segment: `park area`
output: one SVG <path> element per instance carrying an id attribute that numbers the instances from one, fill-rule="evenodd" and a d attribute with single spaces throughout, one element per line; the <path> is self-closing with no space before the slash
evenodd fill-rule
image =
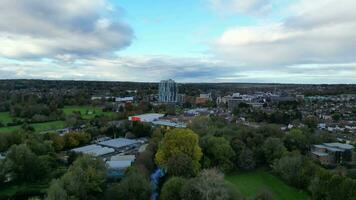
<path id="1" fill-rule="evenodd" d="M 257 171 L 241 172 L 231 174 L 226 176 L 226 180 L 232 183 L 241 194 L 248 199 L 252 199 L 261 189 L 266 189 L 270 190 L 273 194 L 276 200 L 306 200 L 310 199 L 307 193 L 303 191 L 287 185 L 281 180 L 275 176 L 268 172 L 264 170 L 255 170 Z"/>
<path id="2" fill-rule="evenodd" d="M 88 120 L 92 119 L 93 118 L 97 115 L 102 115 L 113 116 L 116 114 L 113 112 L 103 112 L 101 108 L 100 107 L 88 106 L 67 106 L 62 109 L 64 114 L 68 115 L 74 112 L 80 112 L 83 119 Z M 66 125 L 65 121 L 61 121 L 57 120 L 59 121 L 54 121 L 39 123 L 32 123 L 31 126 L 33 126 L 36 132 L 41 132 L 45 131 L 61 129 L 66 127 Z M 13 118 L 11 117 L 9 112 L 0 112 L 0 122 L 2 122 L 2 124 L 6 124 L 10 122 L 12 122 Z M 12 132 L 20 129 L 22 125 L 18 125 L 14 126 L 5 126 L 0 128 L 0 133 L 7 132 Z"/>

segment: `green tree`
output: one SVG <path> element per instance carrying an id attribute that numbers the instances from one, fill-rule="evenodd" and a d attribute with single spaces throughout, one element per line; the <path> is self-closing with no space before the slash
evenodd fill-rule
<path id="1" fill-rule="evenodd" d="M 7 172 L 5 166 L 5 162 L 4 160 L 0 160 L 0 185 L 6 180 L 6 176 Z"/>
<path id="2" fill-rule="evenodd" d="M 201 136 L 205 135 L 210 129 L 210 128 L 212 121 L 209 116 L 196 116 L 192 121 L 192 123 L 190 123 L 190 127 L 193 131 Z"/>
<path id="3" fill-rule="evenodd" d="M 50 189 L 51 187 L 58 188 L 55 190 L 48 190 L 47 197 L 57 196 L 56 195 L 59 190 L 58 187 L 63 187 L 61 188 L 67 192 L 68 199 L 90 199 L 102 193 L 105 186 L 106 176 L 106 167 L 102 159 L 93 157 L 88 155 L 83 155 L 77 159 L 64 175 L 60 178 L 59 183 L 55 181 L 51 184 Z M 52 184 L 58 184 L 53 187 Z"/>
<path id="4" fill-rule="evenodd" d="M 137 137 L 146 137 L 151 135 L 151 125 L 147 123 L 137 122 L 133 122 L 132 133 Z"/>
<path id="5" fill-rule="evenodd" d="M 148 200 L 150 199 L 151 191 L 151 186 L 149 181 L 145 175 L 141 172 L 137 170 L 133 170 L 127 174 L 121 181 L 120 183 L 115 184 L 107 190 L 105 195 L 106 199 L 111 200 L 116 200 L 114 199 L 121 200 L 127 199 L 134 200 Z"/>
<path id="6" fill-rule="evenodd" d="M 187 181 L 183 178 L 179 177 L 173 177 L 171 178 L 165 182 L 161 190 L 160 200 L 181 200 L 180 191 L 181 193 L 182 188 L 186 182 Z"/>
<path id="7" fill-rule="evenodd" d="M 332 115 L 332 119 L 335 121 L 339 121 L 341 118 L 341 114 L 339 113 L 335 113 Z"/>
<path id="8" fill-rule="evenodd" d="M 167 173 L 171 176 L 175 176 L 188 177 L 186 178 L 191 177 L 195 175 L 192 160 L 188 155 L 184 154 L 179 154 L 181 155 L 175 155 L 169 158 L 167 164 Z"/>
<path id="9" fill-rule="evenodd" d="M 283 154 L 286 150 L 283 143 L 279 138 L 275 138 L 269 137 L 264 143 L 262 148 L 267 162 L 268 164 L 272 164 L 274 161 L 275 160 L 281 158 Z"/>
<path id="10" fill-rule="evenodd" d="M 318 120 L 316 116 L 311 115 L 307 116 L 304 120 L 304 124 L 308 126 L 309 128 L 314 129 L 316 128 L 318 124 Z"/>
<path id="11" fill-rule="evenodd" d="M 67 200 L 68 198 L 67 192 L 64 188 L 61 181 L 57 180 L 53 180 L 50 185 L 51 186 L 47 189 L 47 193 L 46 200 Z"/>
<path id="12" fill-rule="evenodd" d="M 12 178 L 13 179 L 19 181 L 34 181 L 38 179 L 41 175 L 42 172 L 40 168 L 39 161 L 38 157 L 34 154 L 28 146 L 24 144 L 20 144 L 22 145 L 13 145 L 9 150 L 7 154 L 5 162 L 5 166 L 8 170 Z"/>
<path id="13" fill-rule="evenodd" d="M 217 167 L 222 170 L 226 172 L 232 170 L 233 166 L 233 164 L 232 160 L 235 155 L 234 151 L 231 147 L 229 141 L 222 137 L 218 137 L 212 136 L 209 135 L 202 138 L 200 144 L 203 150 L 203 159 L 209 159 L 209 165 L 203 167 Z"/>
<path id="14" fill-rule="evenodd" d="M 290 151 L 297 150 L 301 152 L 302 153 L 306 153 L 308 150 L 309 144 L 307 136 L 304 134 L 302 130 L 298 129 L 292 129 L 286 136 L 284 139 L 284 144 L 286 148 Z"/>
<path id="15" fill-rule="evenodd" d="M 255 158 L 253 152 L 248 148 L 246 147 L 242 149 L 241 153 L 238 158 L 238 166 L 243 169 L 246 170 L 250 170 L 255 168 L 256 164 Z"/>
<path id="16" fill-rule="evenodd" d="M 284 156 L 280 159 L 275 161 L 275 162 L 272 167 L 275 172 L 280 175 L 282 179 L 283 179 L 288 183 L 294 186 L 302 188 L 306 186 L 309 179 L 309 177 L 306 177 L 303 170 L 305 165 L 304 164 L 304 158 L 299 154 L 294 153 L 289 153 Z"/>
<path id="17" fill-rule="evenodd" d="M 159 147 L 155 157 L 156 164 L 161 167 L 167 169 L 169 158 L 181 155 L 186 155 L 192 160 L 191 164 L 192 166 L 192 170 L 193 174 L 197 174 L 200 168 L 200 164 L 199 162 L 202 156 L 202 152 L 198 144 L 198 135 L 189 129 L 174 129 L 167 132 L 159 145 Z"/>
<path id="18" fill-rule="evenodd" d="M 8 148 L 15 144 L 20 144 L 22 141 L 22 137 L 24 134 L 17 132 L 13 132 L 15 133 L 1 133 L 0 136 L 0 152 L 3 152 L 8 150 Z"/>

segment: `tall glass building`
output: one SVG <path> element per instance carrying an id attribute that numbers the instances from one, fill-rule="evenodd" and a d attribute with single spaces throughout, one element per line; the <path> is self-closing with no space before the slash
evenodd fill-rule
<path id="1" fill-rule="evenodd" d="M 174 80 L 168 79 L 170 80 L 162 80 L 159 84 L 159 101 L 162 102 L 170 103 L 174 103 L 178 101 L 178 87 L 177 82 L 176 84 Z"/>

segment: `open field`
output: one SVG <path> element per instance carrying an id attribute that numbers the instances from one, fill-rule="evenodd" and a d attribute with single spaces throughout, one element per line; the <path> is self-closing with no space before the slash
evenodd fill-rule
<path id="1" fill-rule="evenodd" d="M 65 122 L 63 121 L 51 121 L 53 122 L 49 122 L 37 123 L 31 124 L 35 129 L 36 132 L 40 132 L 44 131 L 60 129 L 65 127 Z M 0 133 L 3 132 L 12 132 L 17 130 L 20 129 L 21 125 L 16 125 L 18 126 L 2 127 L 0 129 Z"/>
<path id="2" fill-rule="evenodd" d="M 12 119 L 14 118 L 11 117 L 9 112 L 0 112 L 0 122 L 6 125 L 7 123 L 12 122 Z"/>
<path id="3" fill-rule="evenodd" d="M 65 115 L 72 114 L 70 113 L 76 112 L 80 112 L 83 119 L 91 119 L 95 117 L 95 115 L 100 115 L 104 114 L 105 115 L 112 116 L 116 113 L 112 112 L 103 112 L 101 108 L 97 107 L 89 106 L 67 106 L 62 109 Z"/>
<path id="4" fill-rule="evenodd" d="M 274 195 L 276 200 L 303 200 L 310 199 L 307 193 L 287 185 L 283 181 L 266 171 L 262 170 L 255 170 L 257 171 L 245 172 L 240 172 L 226 176 L 226 180 L 230 182 L 236 186 L 237 190 L 241 192 L 247 199 L 252 199 L 254 196 L 260 189 L 265 188 L 269 189 Z"/>
<path id="5" fill-rule="evenodd" d="M 67 106 L 62 109 L 65 115 L 68 115 L 74 112 L 80 112 L 83 119 L 89 120 L 95 117 L 95 115 L 101 115 L 103 114 L 109 116 L 113 116 L 116 114 L 113 112 L 103 112 L 101 108 L 97 107 L 89 106 Z M 50 122 L 36 123 L 31 124 L 35 129 L 36 132 L 39 132 L 53 130 L 64 128 L 66 126 L 64 121 L 54 121 Z M 12 121 L 12 117 L 10 116 L 8 112 L 0 112 L 0 123 L 1 121 L 4 125 L 5 124 Z M 1 127 L 0 129 L 0 133 L 5 132 L 12 132 L 17 130 L 20 129 L 21 125 L 16 125 L 18 126 Z"/>

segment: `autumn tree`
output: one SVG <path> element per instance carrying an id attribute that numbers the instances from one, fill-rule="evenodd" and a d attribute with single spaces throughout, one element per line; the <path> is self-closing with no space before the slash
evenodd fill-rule
<path id="1" fill-rule="evenodd" d="M 191 159 L 191 163 L 190 163 L 193 174 L 197 174 L 200 168 L 200 164 L 199 162 L 202 156 L 202 151 L 198 144 L 199 139 L 197 134 L 195 134 L 192 130 L 188 129 L 174 129 L 167 132 L 159 145 L 159 147 L 155 157 L 155 161 L 157 165 L 169 171 L 172 171 L 172 169 L 168 169 L 169 158 L 176 157 L 183 155 Z M 175 167 L 171 165 L 170 168 Z"/>

